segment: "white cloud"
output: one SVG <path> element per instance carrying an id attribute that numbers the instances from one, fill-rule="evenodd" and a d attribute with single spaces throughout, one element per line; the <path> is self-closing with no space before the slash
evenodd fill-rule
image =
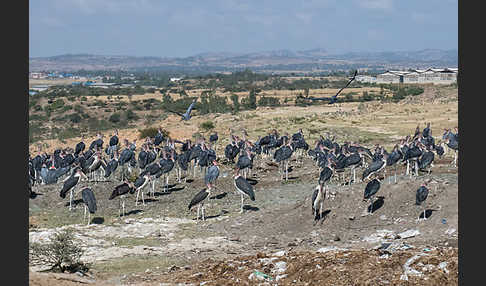
<path id="1" fill-rule="evenodd" d="M 358 3 L 361 7 L 372 10 L 379 10 L 388 11 L 393 9 L 393 0 L 359 0 Z"/>
<path id="2" fill-rule="evenodd" d="M 143 11 L 148 12 L 152 11 L 157 8 L 158 9 L 162 8 L 161 2 L 158 2 L 154 0 L 56 0 L 53 6 L 57 9 L 61 8 L 78 11 L 79 12 L 90 15 L 102 13 L 110 13 L 114 14 L 126 12 L 141 12 Z"/>

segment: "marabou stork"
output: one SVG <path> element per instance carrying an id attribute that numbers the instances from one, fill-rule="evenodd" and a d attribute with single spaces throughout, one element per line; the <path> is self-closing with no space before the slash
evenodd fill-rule
<path id="1" fill-rule="evenodd" d="M 87 188 L 82 189 L 81 193 L 83 202 L 84 202 L 84 212 L 83 223 L 86 217 L 86 213 L 88 212 L 88 222 L 87 224 L 89 225 L 91 221 L 90 215 L 95 213 L 97 209 L 96 199 L 94 193 L 91 188 L 85 187 Z"/>
<path id="2" fill-rule="evenodd" d="M 243 213 L 243 208 L 244 196 L 248 196 L 252 201 L 255 201 L 255 195 L 253 190 L 253 186 L 244 178 L 239 174 L 238 175 L 238 170 L 237 168 L 234 177 L 234 184 L 237 192 L 239 192 L 241 196 L 241 208 L 240 213 Z"/>
<path id="3" fill-rule="evenodd" d="M 199 220 L 200 214 L 199 216 L 200 210 L 201 208 L 202 210 L 202 220 L 205 221 L 205 209 L 204 204 L 206 200 L 210 197 L 210 188 L 205 188 L 199 192 L 195 195 L 191 201 L 188 206 L 188 211 L 189 209 L 190 211 L 193 206 L 197 205 L 197 215 L 196 220 Z"/>

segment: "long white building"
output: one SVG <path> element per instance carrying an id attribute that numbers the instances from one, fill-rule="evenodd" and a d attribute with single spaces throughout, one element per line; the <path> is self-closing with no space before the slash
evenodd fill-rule
<path id="1" fill-rule="evenodd" d="M 404 71 L 386 71 L 385 73 L 377 75 L 376 77 L 366 76 L 357 77 L 356 80 L 361 82 L 380 83 L 414 83 L 419 84 L 423 83 L 444 84 L 451 84 L 457 81 L 458 68 L 445 68 L 441 69 L 433 68 L 428 69 L 424 70 L 417 69 Z"/>

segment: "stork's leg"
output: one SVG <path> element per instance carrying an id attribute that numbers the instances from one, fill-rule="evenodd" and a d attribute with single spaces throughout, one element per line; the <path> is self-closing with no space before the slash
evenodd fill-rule
<path id="1" fill-rule="evenodd" d="M 288 181 L 288 162 L 286 159 L 285 164 L 285 180 Z"/>
<path id="2" fill-rule="evenodd" d="M 70 200 L 69 209 L 71 212 L 72 208 L 72 204 L 74 195 L 74 189 L 75 188 L 71 189 L 70 194 Z"/>
<path id="3" fill-rule="evenodd" d="M 407 160 L 407 166 L 406 171 L 406 175 L 409 175 L 409 160 Z"/>
<path id="4" fill-rule="evenodd" d="M 86 225 L 90 225 L 91 220 L 90 216 L 91 214 L 92 213 L 88 212 L 88 224 Z"/>
<path id="5" fill-rule="evenodd" d="M 122 215 L 125 216 L 125 198 L 123 198 L 122 205 L 122 211 L 123 211 Z"/>
<path id="6" fill-rule="evenodd" d="M 205 210 L 204 203 L 202 203 L 202 220 L 205 221 Z"/>
<path id="7" fill-rule="evenodd" d="M 166 186 L 166 190 L 168 193 L 169 184 L 168 186 L 169 178 L 169 174 L 167 174 L 166 177 L 166 184 L 165 188 Z"/>
<path id="8" fill-rule="evenodd" d="M 325 199 L 321 199 L 319 213 L 319 217 L 321 220 L 323 213 L 323 200 Z"/>
<path id="9" fill-rule="evenodd" d="M 144 198 L 144 194 L 143 190 L 141 190 L 141 194 L 143 206 L 145 206 Z"/>
<path id="10" fill-rule="evenodd" d="M 241 195 L 241 208 L 240 213 L 243 213 L 243 205 L 244 199 L 243 194 L 239 194 Z"/>
<path id="11" fill-rule="evenodd" d="M 196 221 L 200 220 L 199 219 L 200 208 L 200 204 L 198 204 L 197 211 Z"/>
<path id="12" fill-rule="evenodd" d="M 84 209 L 83 224 L 86 218 L 86 215 L 87 207 L 85 204 Z"/>
<path id="13" fill-rule="evenodd" d="M 138 204 L 138 200 L 140 192 L 140 189 L 138 189 L 137 192 L 136 201 L 136 205 L 135 203 L 136 207 Z"/>

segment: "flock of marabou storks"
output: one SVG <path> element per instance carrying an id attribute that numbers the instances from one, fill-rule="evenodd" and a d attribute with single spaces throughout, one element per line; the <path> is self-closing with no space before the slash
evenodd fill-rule
<path id="1" fill-rule="evenodd" d="M 440 144 L 436 144 L 429 122 L 422 131 L 418 125 L 414 135 L 407 136 L 396 144 L 390 152 L 379 145 L 369 148 L 353 142 L 344 142 L 340 144 L 327 134 L 327 138 L 320 136 L 313 148 L 305 141 L 302 129 L 291 135 L 287 133 L 281 136 L 276 129 L 255 141 L 249 140 L 247 132 L 243 130 L 240 138 L 230 129 L 230 143 L 224 147 L 224 156 L 218 157 L 215 147 L 218 141 L 218 133 L 211 134 L 208 141 L 203 137 L 192 142 L 189 138 L 182 142 L 165 136 L 161 130 L 152 138 L 146 138 L 137 151 L 136 140 L 130 142 L 125 138 L 122 145 L 115 130 L 106 146 L 100 133 L 88 147 L 82 140 L 74 148 L 58 149 L 51 154 L 39 153 L 33 159 L 29 153 L 29 178 L 28 185 L 30 198 L 35 198 L 39 193 L 35 192 L 39 185 L 54 184 L 63 180 L 59 195 L 63 200 L 69 192 L 69 210 L 72 210 L 73 200 L 80 188 L 85 209 L 83 222 L 88 211 L 88 225 L 90 221 L 90 215 L 97 210 L 96 199 L 92 188 L 99 187 L 98 182 L 110 180 L 120 182 L 111 193 L 108 200 L 119 199 L 119 216 L 125 215 L 125 201 L 128 196 L 135 195 L 135 206 L 141 201 L 145 207 L 144 194 L 154 196 L 157 185 L 162 184 L 162 192 L 170 192 L 169 178 L 173 175 L 177 182 L 190 183 L 199 177 L 204 180 L 206 187 L 195 195 L 188 205 L 189 210 L 197 206 L 197 221 L 202 216 L 205 221 L 205 212 L 204 203 L 208 201 L 214 188 L 219 190 L 217 186 L 221 162 L 234 168 L 233 180 L 235 191 L 241 195 L 241 203 L 240 212 L 243 213 L 245 196 L 255 202 L 254 184 L 256 180 L 249 178 L 256 164 L 274 166 L 278 166 L 279 179 L 287 181 L 289 170 L 297 168 L 303 164 L 304 158 L 312 159 L 319 171 L 318 183 L 312 194 L 312 210 L 315 220 L 320 220 L 323 210 L 323 203 L 327 196 L 330 183 L 349 185 L 359 182 L 368 182 L 365 187 L 363 199 L 368 202 L 376 195 L 388 169 L 393 171 L 393 175 L 388 175 L 388 183 L 397 182 L 397 166 L 406 166 L 405 177 L 419 176 L 421 173 L 430 174 L 435 155 L 443 156 L 448 149 L 454 153 L 454 159 L 451 164 L 457 167 L 458 131 L 445 130 Z M 425 182 L 416 192 L 416 204 L 421 205 L 426 199 L 429 191 Z M 82 180 L 95 183 L 81 188 Z M 362 175 L 357 178 L 356 171 L 362 168 Z M 291 160 L 295 162 L 294 166 L 288 167 Z M 349 179 L 345 174 L 349 170 Z M 186 179 L 192 177 L 191 181 Z"/>

